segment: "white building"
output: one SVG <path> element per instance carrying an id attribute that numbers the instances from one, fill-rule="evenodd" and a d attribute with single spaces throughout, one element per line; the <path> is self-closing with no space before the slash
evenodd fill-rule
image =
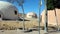
<path id="1" fill-rule="evenodd" d="M 26 17 L 29 18 L 37 18 L 37 17 L 36 13 L 32 12 L 28 12 L 30 13 L 27 13 Z"/>
<path id="2" fill-rule="evenodd" d="M 0 18 L 5 19 L 18 19 L 18 11 L 16 7 L 10 3 L 9 2 L 1 1 L 0 2 Z"/>

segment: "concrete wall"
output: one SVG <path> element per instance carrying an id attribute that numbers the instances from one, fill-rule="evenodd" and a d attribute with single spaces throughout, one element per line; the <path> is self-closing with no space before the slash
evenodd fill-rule
<path id="1" fill-rule="evenodd" d="M 4 13 L 3 14 L 3 18 L 6 19 L 18 19 L 18 11 L 16 7 L 12 4 L 8 2 L 0 1 L 0 12 Z M 16 16 L 14 11 L 17 11 L 17 15 Z"/>

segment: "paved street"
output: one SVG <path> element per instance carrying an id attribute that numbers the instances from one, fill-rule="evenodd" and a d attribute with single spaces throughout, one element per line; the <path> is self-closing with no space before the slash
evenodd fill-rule
<path id="1" fill-rule="evenodd" d="M 0 29 L 0 34 L 39 34 L 39 32 L 37 31 L 28 32 L 24 32 L 20 30 L 3 30 L 5 31 L 1 30 Z M 47 34 L 60 34 L 60 32 L 50 32 Z M 43 32 L 42 29 L 40 33 L 43 34 L 44 34 L 44 30 Z"/>

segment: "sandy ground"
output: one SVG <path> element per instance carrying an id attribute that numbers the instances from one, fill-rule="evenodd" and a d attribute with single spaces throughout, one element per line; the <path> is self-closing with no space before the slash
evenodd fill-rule
<path id="1" fill-rule="evenodd" d="M 23 28 L 23 22 L 24 21 L 0 21 L 0 28 L 4 28 L 8 29 L 12 28 L 10 29 L 19 28 Z M 31 21 L 26 21 L 24 22 L 25 24 L 25 28 L 29 28 L 27 29 L 39 26 L 38 24 L 39 24 L 37 20 L 29 20 Z M 39 23 L 41 24 L 39 25 L 44 27 L 44 23 Z M 51 24 L 48 26 L 52 26 L 57 27 L 55 25 Z"/>
<path id="2" fill-rule="evenodd" d="M 0 34 L 39 34 L 39 32 L 38 31 L 26 32 L 25 32 L 21 30 L 9 30 L 9 29 L 13 29 L 16 28 L 16 29 L 24 27 L 23 26 L 23 21 L 0 21 L 0 28 L 7 29 L 8 29 L 8 30 L 0 30 Z M 38 26 L 38 21 L 35 19 L 30 20 L 32 21 L 25 21 L 25 28 L 32 28 Z M 60 32 L 50 32 L 47 34 L 60 34 Z M 45 33 L 42 29 L 40 33 L 43 34 Z M 41 26 L 44 26 L 44 24 L 41 24 Z M 55 26 L 53 25 L 49 24 L 51 25 L 49 26 Z"/>

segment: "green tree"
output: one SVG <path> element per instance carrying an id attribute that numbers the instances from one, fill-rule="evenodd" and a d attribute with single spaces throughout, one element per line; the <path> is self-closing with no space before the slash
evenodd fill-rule
<path id="1" fill-rule="evenodd" d="M 53 0 L 47 0 L 47 9 L 50 10 L 54 9 L 53 2 Z"/>
<path id="2" fill-rule="evenodd" d="M 47 0 L 47 8 L 48 10 L 52 10 L 56 8 L 60 8 L 60 0 Z"/>

